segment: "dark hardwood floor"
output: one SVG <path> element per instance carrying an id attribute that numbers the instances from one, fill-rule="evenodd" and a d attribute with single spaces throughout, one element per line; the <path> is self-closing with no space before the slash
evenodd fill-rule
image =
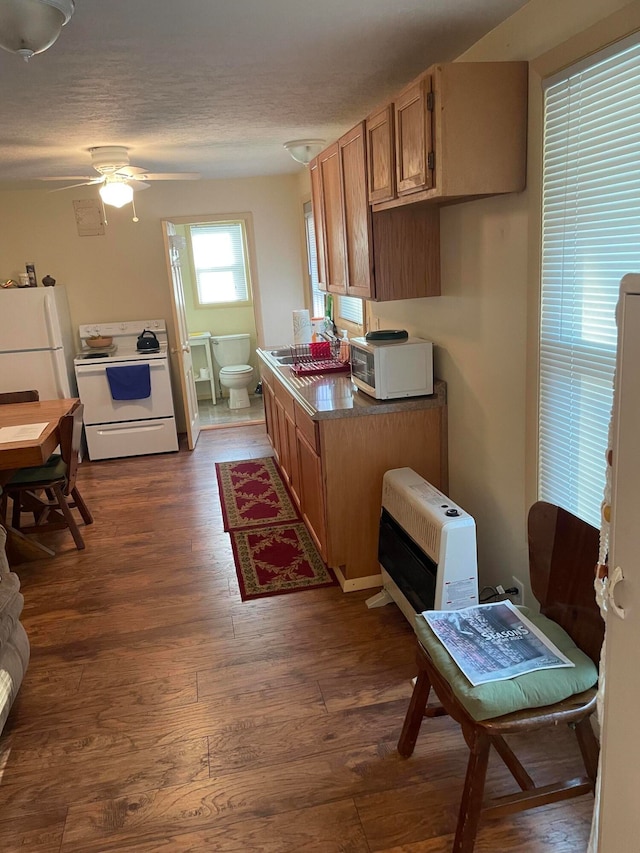
<path id="1" fill-rule="evenodd" d="M 68 533 L 50 534 L 46 540 L 58 551 L 55 559 L 18 566 L 26 602 L 23 619 L 32 644 L 32 661 L 0 742 L 0 850 L 26 853 L 100 851 L 263 853 L 449 853 L 467 752 L 458 729 L 446 717 L 426 721 L 413 758 L 401 760 L 395 748 L 410 694 L 415 640 L 409 625 L 395 606 L 368 611 L 364 602 L 372 590 L 344 595 L 337 586 L 244 603 L 240 601 L 228 536 L 223 531 L 213 462 L 269 455 L 264 427 L 251 426 L 203 433 L 195 452 L 82 464 L 78 483 L 96 519 L 93 527 L 83 528 L 87 549 L 78 553 Z M 578 853 L 586 849 L 592 801 L 590 797 L 483 824 L 476 853 Z M 581 771 L 573 742 L 559 730 L 551 740 L 526 742 L 538 777 L 551 779 L 559 765 Z M 510 777 L 493 759 L 488 782 L 492 792 L 506 792 Z"/>

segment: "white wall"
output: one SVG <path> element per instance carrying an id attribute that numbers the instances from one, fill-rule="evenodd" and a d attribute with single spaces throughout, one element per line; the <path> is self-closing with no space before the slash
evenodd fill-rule
<path id="1" fill-rule="evenodd" d="M 254 225 L 258 282 L 261 298 L 266 343 L 288 340 L 292 310 L 304 303 L 302 247 L 299 222 L 302 216 L 297 175 L 214 181 L 157 183 L 135 196 L 140 222 L 132 223 L 130 206 L 118 210 L 108 207 L 109 221 L 105 236 L 81 237 L 77 235 L 72 199 L 94 197 L 96 190 L 86 188 L 53 193 L 42 190 L 0 191 L 0 276 L 17 278 L 26 261 L 34 260 L 39 280 L 48 273 L 67 286 L 73 324 L 130 319 L 164 317 L 171 323 L 171 304 L 160 219 L 174 217 L 252 211 Z"/>
<path id="2" fill-rule="evenodd" d="M 414 334 L 433 340 L 436 345 L 436 373 L 448 382 L 450 495 L 477 519 L 481 581 L 486 584 L 509 583 L 513 574 L 527 578 L 526 512 L 535 495 L 535 368 L 538 279 L 540 184 L 541 95 L 540 78 L 532 70 L 530 90 L 528 188 L 524 193 L 448 206 L 441 210 L 442 297 L 371 305 L 370 320 L 382 327 L 404 327 Z M 534 0 L 471 48 L 460 60 L 475 61 L 534 59 L 621 8 L 640 5 L 613 0 Z"/>

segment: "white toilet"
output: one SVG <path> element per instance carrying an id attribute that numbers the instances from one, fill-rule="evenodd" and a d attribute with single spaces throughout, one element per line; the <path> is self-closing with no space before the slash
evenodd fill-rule
<path id="1" fill-rule="evenodd" d="M 211 336 L 211 342 L 214 358 L 220 369 L 219 376 L 221 385 L 229 390 L 229 409 L 235 409 L 250 407 L 248 388 L 253 381 L 254 369 L 247 363 L 250 356 L 250 334 L 233 334 L 233 335 Z"/>

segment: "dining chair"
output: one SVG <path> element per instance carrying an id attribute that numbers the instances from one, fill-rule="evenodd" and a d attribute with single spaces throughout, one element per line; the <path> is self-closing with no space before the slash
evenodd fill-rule
<path id="1" fill-rule="evenodd" d="M 60 419 L 60 454 L 54 453 L 43 466 L 21 469 L 5 484 L 2 502 L 2 518 L 6 519 L 8 496 L 13 499 L 12 526 L 23 533 L 38 533 L 68 528 L 79 551 L 85 548 L 84 541 L 71 510 L 77 508 L 86 525 L 93 523 L 93 518 L 76 485 L 82 430 L 83 405 L 79 404 L 69 413 Z M 34 513 L 34 524 L 21 525 L 22 513 Z M 45 491 L 46 499 L 41 496 L 41 491 Z"/>
<path id="2" fill-rule="evenodd" d="M 605 628 L 594 597 L 593 578 L 598 557 L 599 531 L 563 509 L 543 501 L 532 505 L 528 518 L 529 569 L 532 592 L 540 605 L 540 615 L 523 611 L 575 663 L 575 667 L 534 672 L 509 680 L 472 687 L 421 616 L 416 617 L 418 675 L 398 744 L 398 752 L 405 758 L 413 753 L 423 718 L 449 714 L 460 726 L 470 751 L 452 853 L 472 853 L 481 815 L 497 817 L 582 795 L 594 790 L 599 748 L 589 720 L 595 708 L 597 668 Z M 508 735 L 537 732 L 539 742 L 546 731 L 564 722 L 575 732 L 586 775 L 538 787 L 504 738 Z M 522 790 L 517 793 L 483 802 L 489 753 L 492 745 Z M 427 705 L 432 687 L 441 705 Z"/>
<path id="3" fill-rule="evenodd" d="M 6 392 L 0 393 L 0 405 L 9 404 L 29 402 L 39 402 L 39 394 L 37 390 L 28 390 L 26 391 Z"/>

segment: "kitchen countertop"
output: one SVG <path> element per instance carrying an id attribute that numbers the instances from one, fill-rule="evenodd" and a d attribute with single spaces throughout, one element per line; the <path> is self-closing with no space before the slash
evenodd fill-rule
<path id="1" fill-rule="evenodd" d="M 305 376 L 297 376 L 288 365 L 282 365 L 270 354 L 270 350 L 257 349 L 257 355 L 278 377 L 312 419 L 321 420 L 333 418 L 356 417 L 442 407 L 446 405 L 446 383 L 442 380 L 434 379 L 434 394 L 427 396 L 413 397 L 382 401 L 374 399 L 360 390 L 352 383 L 350 373 L 334 373 Z"/>

